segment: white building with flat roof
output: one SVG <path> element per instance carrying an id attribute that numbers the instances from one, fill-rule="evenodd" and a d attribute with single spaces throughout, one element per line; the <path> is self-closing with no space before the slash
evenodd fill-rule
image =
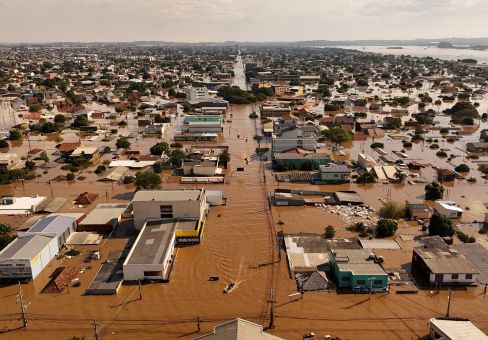
<path id="1" fill-rule="evenodd" d="M 136 240 L 123 265 L 124 281 L 134 281 L 146 279 L 159 280 L 168 280 L 172 262 L 175 243 L 175 233 L 178 221 L 174 220 L 167 222 L 164 220 L 148 220 L 142 228 Z"/>
<path id="2" fill-rule="evenodd" d="M 463 209 L 459 207 L 456 203 L 452 201 L 436 200 L 434 206 L 434 210 L 438 212 L 439 214 L 447 216 L 450 218 L 461 218 L 463 213 Z"/>
<path id="3" fill-rule="evenodd" d="M 41 204 L 47 200 L 47 196 L 26 196 L 24 197 L 5 197 L 0 200 L 0 214 L 17 215 L 23 215 L 30 214 L 36 211 Z"/>
<path id="4" fill-rule="evenodd" d="M 187 190 L 184 189 L 180 190 L 162 190 L 146 191 L 144 190 L 136 192 L 132 201 L 135 228 L 140 230 L 148 219 L 168 219 L 179 218 L 188 219 L 203 220 L 206 214 L 208 207 L 206 199 L 206 193 L 205 189 L 193 189 Z"/>

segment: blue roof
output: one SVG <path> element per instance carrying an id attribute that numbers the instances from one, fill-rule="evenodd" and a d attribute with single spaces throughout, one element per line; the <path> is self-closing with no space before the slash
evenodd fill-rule
<path id="1" fill-rule="evenodd" d="M 30 228 L 27 232 L 30 233 L 44 233 L 42 232 L 51 233 L 63 233 L 77 220 L 73 217 L 56 215 L 54 216 L 47 217 L 40 220 Z"/>

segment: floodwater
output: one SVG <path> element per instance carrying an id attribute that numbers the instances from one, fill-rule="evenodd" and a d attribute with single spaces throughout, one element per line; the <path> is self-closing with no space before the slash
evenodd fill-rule
<path id="1" fill-rule="evenodd" d="M 404 46 L 400 49 L 395 49 L 387 48 L 390 46 L 337 46 L 338 48 L 358 50 L 364 52 L 369 52 L 382 54 L 401 55 L 408 55 L 416 57 L 429 57 L 454 61 L 461 59 L 466 59 L 471 58 L 477 60 L 479 64 L 488 64 L 488 50 L 461 49 L 449 48 L 439 48 L 435 46 Z"/>
<path id="2" fill-rule="evenodd" d="M 305 332 L 315 332 L 318 338 L 330 334 L 346 339 L 412 339 L 427 335 L 429 318 L 446 315 L 447 291 L 432 296 L 427 289 L 415 295 L 395 295 L 395 287 L 390 294 L 375 294 L 370 301 L 367 295 L 325 293 L 306 293 L 301 300 L 288 296 L 296 292 L 295 282 L 289 276 L 284 251 L 278 251 L 275 233 L 322 232 L 329 223 L 338 228 L 338 236 L 349 235 L 339 217 L 312 207 L 270 207 L 268 197 L 278 186 L 271 171 L 252 156 L 257 145 L 253 139 L 260 124 L 248 118 L 253 106 L 232 106 L 228 115 L 232 114 L 232 122 L 226 124 L 223 144 L 230 146 L 231 160 L 224 185 L 208 185 L 207 189 L 223 189 L 227 197 L 227 206 L 211 208 L 201 245 L 178 248 L 175 265 L 169 283 L 143 285 L 141 300 L 137 285 L 124 285 L 116 296 L 82 296 L 100 264 L 95 261 L 92 268 L 80 275 L 81 286 L 56 295 L 39 293 L 51 272 L 60 265 L 80 265 L 81 256 L 54 263 L 35 281 L 22 286 L 28 306 L 28 326 L 22 329 L 17 301 L 18 285 L 1 287 L 0 294 L 3 307 L 0 316 L 0 339 L 63 339 L 78 335 L 93 340 L 93 319 L 98 323 L 101 339 L 189 339 L 212 331 L 215 325 L 236 317 L 244 318 L 268 327 L 271 320 L 271 301 L 274 301 L 274 327 L 269 332 L 287 339 L 300 339 Z M 1 187 L 2 191 L 26 195 L 41 194 L 73 198 L 84 190 L 99 193 L 100 197 L 96 203 L 108 201 L 127 201 L 133 187 L 96 181 L 97 175 L 86 171 L 87 180 L 70 183 L 46 181 L 62 171 L 55 169 L 33 182 Z M 379 198 L 402 200 L 423 199 L 423 185 L 397 185 L 383 184 L 360 186 L 353 184 L 326 186 L 286 183 L 279 188 L 299 188 L 329 191 L 343 189 L 357 190 L 366 202 L 377 209 L 381 205 Z M 487 333 L 488 327 L 487 298 L 483 296 L 483 287 L 454 291 L 451 315 L 470 319 Z M 457 183 L 449 187 L 449 197 L 464 205 L 482 204 L 488 199 L 485 186 Z M 101 242 L 102 262 L 111 250 L 123 249 L 130 238 L 121 236 Z M 166 172 L 163 176 L 163 188 L 195 187 L 191 185 L 182 186 Z M 54 141 L 41 140 L 31 142 L 31 146 L 54 150 Z M 157 140 L 147 139 L 137 141 L 138 148 L 145 152 Z M 346 146 L 347 152 L 354 155 L 364 146 L 359 142 Z M 418 144 L 408 153 L 416 157 L 424 156 L 425 151 Z M 409 262 L 408 253 L 390 261 L 400 265 Z M 238 285 L 230 294 L 223 294 L 223 290 L 230 281 Z M 81 211 L 85 210 L 68 203 L 62 211 Z M 24 141 L 16 150 L 26 151 L 28 142 Z M 391 151 L 399 146 L 392 142 L 384 148 Z M 219 275 L 220 281 L 209 281 L 209 276 Z M 98 247 L 76 247 L 84 252 Z M 105 145 L 99 139 L 87 145 Z M 426 169 L 424 176 L 433 176 L 432 169 Z M 418 227 L 406 226 L 414 233 L 418 233 Z M 236 167 L 244 167 L 244 172 L 235 172 Z"/>

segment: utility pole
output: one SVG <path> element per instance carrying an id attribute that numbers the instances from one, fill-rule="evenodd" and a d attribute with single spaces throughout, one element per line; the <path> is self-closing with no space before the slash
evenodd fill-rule
<path id="1" fill-rule="evenodd" d="M 272 288 L 270 294 L 271 295 L 271 299 L 267 302 L 271 303 L 270 318 L 269 326 L 268 327 L 269 329 L 273 329 L 274 327 L 274 305 L 276 301 L 275 302 L 274 296 L 274 292 Z"/>
<path id="2" fill-rule="evenodd" d="M 142 288 L 140 279 L 138 279 L 138 283 L 139 295 L 139 300 L 142 300 L 143 295 L 142 292 Z"/>
<path id="3" fill-rule="evenodd" d="M 24 297 L 23 292 L 20 281 L 19 283 L 19 292 L 17 301 L 20 305 L 22 318 L 24 329 L 27 325 L 27 318 L 26 313 L 28 305 L 28 303 L 24 301 Z"/>
<path id="4" fill-rule="evenodd" d="M 197 332 L 200 332 L 201 329 L 200 324 L 200 318 L 198 313 L 197 316 Z"/>
<path id="5" fill-rule="evenodd" d="M 96 321 L 97 320 L 95 320 L 94 319 L 92 324 L 94 328 L 94 334 L 95 340 L 99 340 L 100 338 L 99 339 L 98 329 L 98 325 Z"/>
<path id="6" fill-rule="evenodd" d="M 450 315 L 450 308 L 452 296 L 451 297 L 452 293 L 451 289 L 449 289 L 448 302 L 447 310 L 446 315 L 446 317 L 449 317 Z"/>

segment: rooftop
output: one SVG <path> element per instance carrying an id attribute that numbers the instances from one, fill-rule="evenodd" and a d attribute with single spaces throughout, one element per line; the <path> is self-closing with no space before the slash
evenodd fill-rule
<path id="1" fill-rule="evenodd" d="M 17 238 L 4 249 L 0 254 L 0 259 L 32 259 L 36 257 L 53 239 L 53 237 L 42 235 L 35 234 L 37 235 L 29 235 L 21 236 Z"/>
<path id="2" fill-rule="evenodd" d="M 171 245 L 171 242 L 174 242 L 174 237 L 177 226 L 177 222 L 169 222 L 158 220 L 153 221 L 148 221 L 143 228 L 140 233 L 125 263 L 126 264 L 162 264 L 167 251 Z"/>
<path id="3" fill-rule="evenodd" d="M 193 201 L 200 200 L 204 189 L 192 190 L 194 189 L 187 190 L 183 189 L 181 190 L 165 190 L 143 191 L 139 191 L 134 195 L 133 202 L 159 201 Z"/>
<path id="4" fill-rule="evenodd" d="M 331 252 L 335 255 L 335 261 L 340 271 L 349 271 L 355 275 L 387 275 L 380 265 L 376 263 L 372 260 L 367 260 L 370 256 L 371 252 L 369 250 L 359 249 L 336 249 Z"/>
<path id="5" fill-rule="evenodd" d="M 50 216 L 40 220 L 26 232 L 33 233 L 47 232 L 58 233 L 62 233 L 72 225 L 76 220 L 75 218 L 66 216 Z"/>
<path id="6" fill-rule="evenodd" d="M 451 340 L 463 340 L 467 339 L 474 340 L 483 340 L 488 339 L 488 336 L 484 333 L 471 322 L 468 320 L 454 320 L 440 319 L 432 318 L 429 322 L 440 330 Z"/>

